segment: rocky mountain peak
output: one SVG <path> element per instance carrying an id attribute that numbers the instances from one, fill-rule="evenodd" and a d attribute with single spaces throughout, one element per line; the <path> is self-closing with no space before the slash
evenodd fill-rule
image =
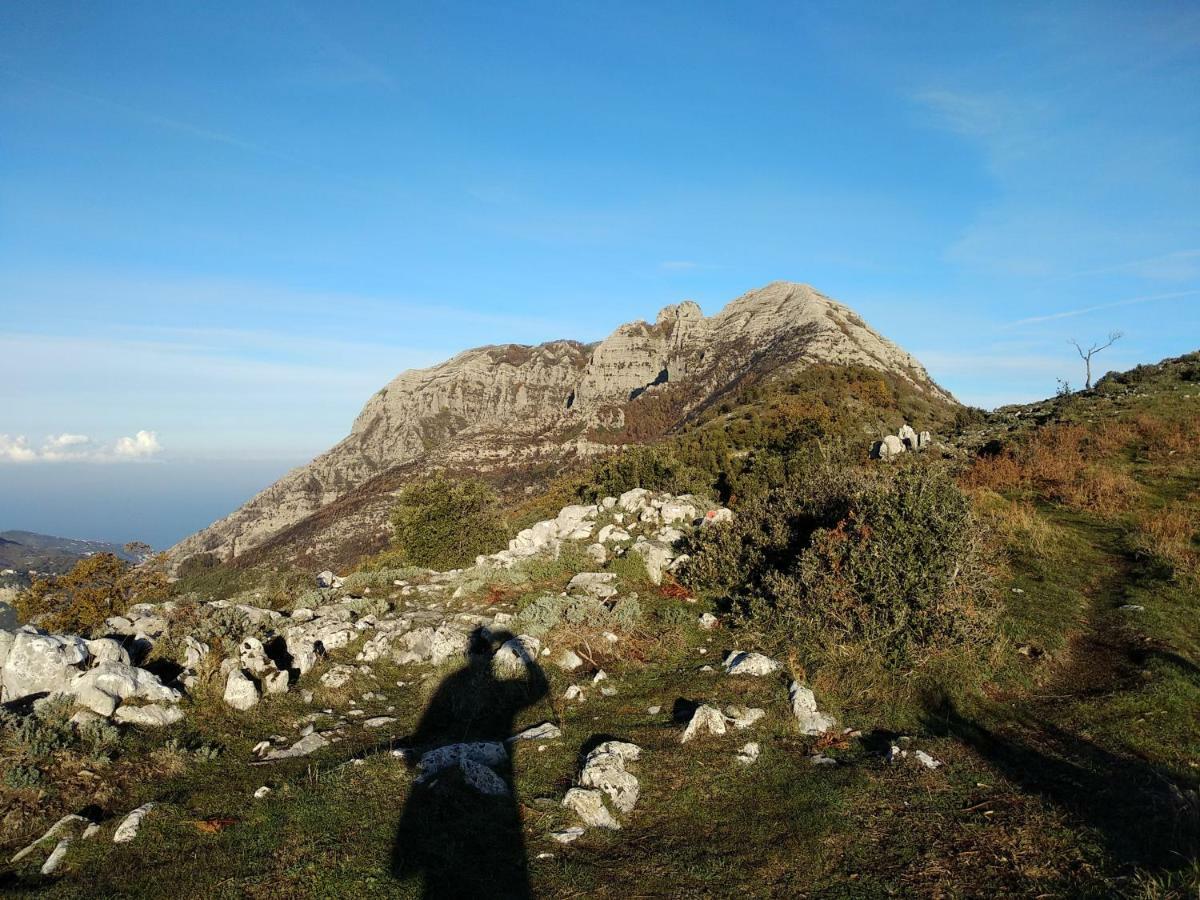
<path id="1" fill-rule="evenodd" d="M 950 400 L 912 356 L 876 332 L 847 307 L 802 284 L 779 281 L 742 295 L 711 317 L 690 299 L 661 309 L 653 325 L 640 321 L 619 326 L 605 340 L 590 346 L 566 339 L 533 346 L 511 344 L 470 349 L 432 368 L 404 371 L 368 400 L 344 441 L 257 495 L 242 508 L 172 548 L 177 559 L 208 551 L 224 559 L 277 540 L 294 542 L 294 552 L 319 553 L 380 533 L 396 488 L 415 473 L 442 467 L 483 472 L 560 464 L 609 449 L 626 427 L 628 415 L 658 401 L 654 418 L 668 429 L 743 378 L 814 364 L 857 365 L 888 372 L 941 399 Z"/>

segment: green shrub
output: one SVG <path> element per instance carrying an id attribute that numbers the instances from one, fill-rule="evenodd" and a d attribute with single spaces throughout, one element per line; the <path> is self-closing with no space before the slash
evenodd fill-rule
<path id="1" fill-rule="evenodd" d="M 497 551 L 507 542 L 508 532 L 496 493 L 485 483 L 475 479 L 459 480 L 437 477 L 412 482 L 403 489 L 391 519 L 395 553 L 403 564 L 444 570 L 470 565 L 477 555 Z"/>
<path id="2" fill-rule="evenodd" d="M 642 616 L 642 608 L 636 596 L 625 596 L 609 602 L 600 601 L 593 597 L 569 596 L 545 594 L 533 598 L 522 606 L 514 621 L 516 630 L 539 637 L 562 624 L 603 629 L 630 629 L 637 625 Z"/>
<path id="3" fill-rule="evenodd" d="M 96 720 L 83 724 L 79 730 L 79 740 L 85 752 L 94 759 L 110 759 L 114 754 L 120 742 L 120 731 L 115 725 L 103 720 Z"/>
<path id="4" fill-rule="evenodd" d="M 711 495 L 713 487 L 713 476 L 686 462 L 668 448 L 634 446 L 605 459 L 594 468 L 587 482 L 579 489 L 579 496 L 589 502 L 595 502 L 606 496 L 618 496 L 628 490 L 639 487 L 651 490 L 670 492 L 676 494 L 693 493 L 705 496 Z"/>
<path id="5" fill-rule="evenodd" d="M 4 782 L 9 788 L 22 789 L 34 787 L 42 782 L 42 772 L 35 765 L 15 764 L 5 769 Z"/>
<path id="6" fill-rule="evenodd" d="M 997 604 L 993 599 L 980 534 L 968 500 L 941 466 L 920 463 L 859 470 L 818 469 L 740 508 L 732 523 L 703 529 L 695 536 L 683 577 L 691 586 L 730 596 L 742 621 L 777 650 L 790 651 L 807 664 L 819 665 L 831 655 L 850 655 L 850 649 L 882 670 L 908 671 L 922 666 L 940 655 L 976 652 L 994 641 Z"/>
<path id="7" fill-rule="evenodd" d="M 67 574 L 36 579 L 29 588 L 17 596 L 16 607 L 22 621 L 35 623 L 49 631 L 89 634 L 109 617 L 123 613 L 130 605 L 139 602 L 156 602 L 166 599 L 170 591 L 165 568 L 165 557 L 156 557 L 141 565 L 134 566 L 112 554 L 98 553 L 78 561 Z"/>

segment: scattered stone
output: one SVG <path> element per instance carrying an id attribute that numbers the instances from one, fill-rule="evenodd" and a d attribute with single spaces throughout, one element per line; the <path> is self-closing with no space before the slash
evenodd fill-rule
<path id="1" fill-rule="evenodd" d="M 818 753 L 810 757 L 811 764 L 819 766 L 837 765 L 837 760 Z"/>
<path id="2" fill-rule="evenodd" d="M 69 814 L 62 817 L 41 836 L 19 851 L 11 858 L 10 863 L 16 863 L 30 854 L 39 846 L 58 836 L 71 827 L 79 824 L 83 824 L 89 821 L 83 817 L 75 814 Z"/>
<path id="3" fill-rule="evenodd" d="M 363 729 L 373 729 L 383 727 L 396 721 L 396 717 L 386 716 L 377 716 L 366 719 L 362 723 Z"/>
<path id="4" fill-rule="evenodd" d="M 579 779 L 579 783 L 582 787 L 599 789 L 607 795 L 618 810 L 626 814 L 632 811 L 637 801 L 640 790 L 638 780 L 625 767 L 626 760 L 630 758 L 618 751 L 607 750 L 601 745 L 589 753 Z M 636 753 L 631 758 L 637 759 Z"/>
<path id="5" fill-rule="evenodd" d="M 599 599 L 606 599 L 614 596 L 619 592 L 615 586 L 617 574 L 609 572 L 583 572 L 575 575 L 568 583 L 566 589 L 568 593 L 583 592 Z"/>
<path id="6" fill-rule="evenodd" d="M 573 650 L 567 649 L 560 654 L 556 661 L 556 665 L 564 671 L 569 672 L 576 670 L 585 662 Z"/>
<path id="7" fill-rule="evenodd" d="M 355 670 L 350 666 L 346 665 L 336 665 L 320 676 L 320 683 L 326 687 L 333 689 L 338 689 L 344 687 L 350 680 L 354 674 Z"/>
<path id="8" fill-rule="evenodd" d="M 523 675 L 536 665 L 536 660 L 540 652 L 541 645 L 538 639 L 529 635 L 521 635 L 505 642 L 494 655 L 492 661 L 493 670 L 499 678 L 509 678 Z"/>
<path id="9" fill-rule="evenodd" d="M 113 843 L 130 843 L 135 839 L 139 831 L 143 819 L 157 804 L 149 802 L 133 810 L 124 818 L 115 831 L 113 839 Z"/>
<path id="10" fill-rule="evenodd" d="M 722 735 L 726 733 L 726 722 L 724 716 L 716 709 L 708 705 L 702 705 L 697 707 L 680 739 L 681 743 L 687 743 L 695 737 L 705 734 Z"/>
<path id="11" fill-rule="evenodd" d="M 258 685 L 239 668 L 232 668 L 228 675 L 224 692 L 223 699 L 226 704 L 236 709 L 244 711 L 249 709 L 258 703 L 260 699 Z"/>
<path id="12" fill-rule="evenodd" d="M 573 811 L 587 827 L 598 827 L 619 830 L 621 826 L 605 806 L 602 793 L 598 790 L 589 790 L 581 788 L 571 788 L 567 792 L 563 802 L 563 806 Z"/>
<path id="13" fill-rule="evenodd" d="M 578 699 L 582 699 L 583 693 L 581 688 L 577 685 L 570 685 L 563 694 L 564 699 L 570 701 Z"/>
<path id="14" fill-rule="evenodd" d="M 698 622 L 699 627 L 704 630 L 714 630 L 718 624 L 718 620 L 716 616 L 709 612 L 705 612 L 699 617 Z"/>
<path id="15" fill-rule="evenodd" d="M 156 704 L 149 704 L 142 706 L 134 706 L 124 705 L 118 708 L 113 715 L 113 720 L 122 724 L 129 724 L 150 727 L 165 727 L 184 719 L 184 711 L 176 707 L 166 707 Z"/>
<path id="16" fill-rule="evenodd" d="M 41 868 L 40 872 L 44 877 L 53 874 L 59 867 L 65 857 L 67 851 L 72 842 L 72 838 L 65 838 L 60 840 Z"/>
<path id="17" fill-rule="evenodd" d="M 253 796 L 256 799 L 263 799 L 271 793 L 271 788 L 268 786 L 262 786 L 254 791 Z"/>
<path id="18" fill-rule="evenodd" d="M 601 669 L 594 675 L 593 679 L 593 683 L 598 683 L 608 678 L 607 673 Z"/>
<path id="19" fill-rule="evenodd" d="M 464 759 L 490 767 L 502 764 L 509 758 L 503 743 L 488 741 L 451 744 L 428 751 L 421 756 L 417 767 L 422 771 L 416 780 L 423 782 L 445 769 L 458 765 Z"/>
<path id="20" fill-rule="evenodd" d="M 726 673 L 730 675 L 743 675 L 759 677 L 771 674 L 780 670 L 782 666 L 779 662 L 756 652 L 744 652 L 732 651 L 725 659 L 723 663 Z"/>
<path id="21" fill-rule="evenodd" d="M 924 751 L 917 750 L 912 754 L 921 765 L 930 770 L 935 770 L 943 765 L 943 764 Z"/>
<path id="22" fill-rule="evenodd" d="M 605 685 L 600 688 L 601 695 L 607 697 L 615 696 L 618 692 L 617 688 L 610 685 Z"/>
<path id="23" fill-rule="evenodd" d="M 322 735 L 314 732 L 303 736 L 289 747 L 285 749 L 274 750 L 266 753 L 261 762 L 252 764 L 260 764 L 272 762 L 284 759 L 306 756 L 329 745 L 330 741 Z"/>
<path id="24" fill-rule="evenodd" d="M 823 734 L 835 724 L 835 719 L 818 711 L 814 694 L 810 689 L 793 681 L 789 688 L 789 698 L 791 702 L 793 712 L 799 723 L 801 734 L 812 736 Z"/>
<path id="25" fill-rule="evenodd" d="M 655 705 L 648 707 L 647 712 L 651 715 L 658 715 L 661 711 L 662 707 L 658 705 Z"/>
<path id="26" fill-rule="evenodd" d="M 550 832 L 549 837 L 556 842 L 563 844 L 567 844 L 573 842 L 583 835 L 587 830 L 583 827 L 575 826 L 564 829 Z M 543 855 L 539 855 L 539 859 Z"/>
<path id="27" fill-rule="evenodd" d="M 750 765 L 757 761 L 760 755 L 760 745 L 756 742 L 748 742 L 739 750 L 736 756 L 736 760 L 743 765 Z"/>
<path id="28" fill-rule="evenodd" d="M 459 761 L 459 767 L 468 786 L 487 796 L 508 796 L 510 792 L 508 787 L 504 780 L 489 767 L 464 755 Z"/>
<path id="29" fill-rule="evenodd" d="M 509 742 L 521 740 L 549 740 L 561 737 L 562 733 L 559 727 L 550 722 L 546 722 L 525 729 L 517 734 L 508 739 Z"/>
<path id="30" fill-rule="evenodd" d="M 750 727 L 765 716 L 765 710 L 758 708 L 753 708 L 737 705 L 728 705 L 723 711 L 725 717 L 734 727 L 740 730 Z"/>

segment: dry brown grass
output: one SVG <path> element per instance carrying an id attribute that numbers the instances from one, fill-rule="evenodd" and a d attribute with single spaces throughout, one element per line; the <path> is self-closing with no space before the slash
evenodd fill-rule
<path id="1" fill-rule="evenodd" d="M 977 513 L 1006 547 L 1014 547 L 1042 557 L 1052 556 L 1056 551 L 1056 527 L 1041 514 L 1029 499 L 1008 499 L 988 488 L 977 488 L 972 493 Z"/>
<path id="2" fill-rule="evenodd" d="M 1038 431 L 1029 441 L 1016 448 L 1009 448 L 995 456 L 977 458 L 962 479 L 965 487 L 976 489 L 986 489 L 998 493 L 1016 491 L 1029 492 L 1039 497 L 1103 516 L 1112 516 L 1128 510 L 1142 492 L 1137 483 L 1119 468 L 1114 455 L 1123 445 L 1121 432 L 1108 428 L 1092 429 L 1077 425 L 1054 425 Z"/>
<path id="3" fill-rule="evenodd" d="M 1194 578 L 1200 575 L 1200 511 L 1185 503 L 1177 501 L 1138 517 L 1134 539 L 1135 548 L 1166 562 L 1179 574 Z"/>

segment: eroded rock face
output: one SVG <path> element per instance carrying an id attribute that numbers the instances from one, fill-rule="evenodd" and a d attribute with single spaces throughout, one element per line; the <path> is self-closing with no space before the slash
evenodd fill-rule
<path id="1" fill-rule="evenodd" d="M 854 312 L 805 285 L 777 282 L 737 298 L 714 316 L 707 317 L 690 301 L 663 309 L 654 324 L 638 322 L 622 326 L 593 348 L 573 341 L 556 341 L 534 347 L 511 345 L 471 349 L 436 367 L 404 372 L 369 400 L 343 442 L 272 485 L 229 516 L 181 542 L 171 552 L 176 560 L 207 551 L 224 558 L 258 547 L 332 503 L 353 496 L 337 515 L 287 537 L 296 554 L 309 547 L 330 547 L 377 531 L 393 498 L 387 486 L 356 493 L 367 481 L 393 468 L 452 464 L 484 469 L 600 452 L 604 447 L 587 439 L 593 428 L 623 426 L 627 408 L 671 390 L 683 415 L 749 372 L 815 363 L 854 364 L 887 371 L 947 400 L 913 357 L 869 328 Z M 687 509 L 663 511 L 667 523 Z"/>

